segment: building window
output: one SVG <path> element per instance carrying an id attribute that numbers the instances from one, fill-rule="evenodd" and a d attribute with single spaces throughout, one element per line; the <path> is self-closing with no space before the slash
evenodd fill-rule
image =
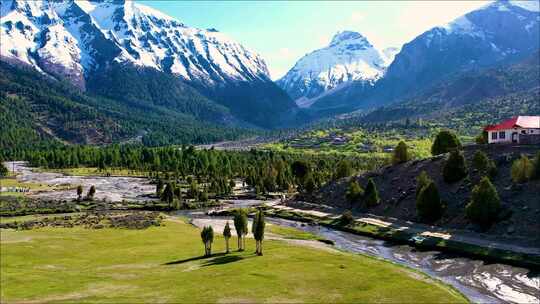
<path id="1" fill-rule="evenodd" d="M 505 132 L 503 131 L 501 132 L 499 132 L 499 139 L 505 139 Z"/>
<path id="2" fill-rule="evenodd" d="M 526 134 L 526 130 L 522 130 L 521 132 L 522 134 Z"/>
<path id="3" fill-rule="evenodd" d="M 492 140 L 497 140 L 497 132 L 492 132 Z"/>

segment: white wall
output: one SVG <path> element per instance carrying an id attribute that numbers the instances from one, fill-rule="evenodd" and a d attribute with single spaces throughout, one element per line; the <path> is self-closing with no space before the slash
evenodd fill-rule
<path id="1" fill-rule="evenodd" d="M 540 134 L 540 129 L 531 129 L 513 128 L 515 129 L 511 129 L 496 131 L 488 131 L 488 143 L 508 143 L 512 142 L 512 133 L 516 132 L 521 135 L 523 130 L 524 132 L 525 130 L 526 134 Z M 505 134 L 505 138 L 501 140 L 499 132 L 504 132 Z M 497 139 L 492 139 L 492 133 L 497 133 Z"/>

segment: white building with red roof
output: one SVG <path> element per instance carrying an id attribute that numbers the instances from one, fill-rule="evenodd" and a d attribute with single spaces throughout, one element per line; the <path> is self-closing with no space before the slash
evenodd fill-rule
<path id="1" fill-rule="evenodd" d="M 540 143 L 540 116 L 517 116 L 496 125 L 490 125 L 485 128 L 485 130 L 488 134 L 488 143 L 520 143 L 524 144 L 533 143 Z"/>

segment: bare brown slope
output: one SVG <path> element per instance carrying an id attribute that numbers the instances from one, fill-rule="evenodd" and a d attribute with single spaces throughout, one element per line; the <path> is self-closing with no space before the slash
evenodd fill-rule
<path id="1" fill-rule="evenodd" d="M 540 181 L 536 180 L 520 185 L 513 185 L 510 176 L 511 163 L 522 154 L 526 154 L 530 157 L 540 150 L 540 146 L 528 146 L 494 145 L 490 146 L 466 146 L 464 153 L 469 166 L 469 177 L 452 184 L 444 183 L 442 176 L 442 167 L 447 156 L 443 155 L 423 160 L 417 160 L 394 166 L 387 166 L 375 172 L 371 172 L 355 177 L 365 189 L 368 178 L 373 178 L 379 191 L 381 202 L 378 206 L 369 208 L 360 202 L 351 208 L 355 214 L 366 213 L 396 218 L 409 221 L 418 222 L 415 204 L 416 178 L 424 169 L 437 185 L 442 199 L 447 205 L 444 215 L 435 225 L 450 228 L 477 230 L 478 229 L 465 218 L 464 208 L 470 199 L 472 189 L 482 176 L 471 168 L 471 160 L 474 153 L 477 149 L 482 149 L 497 163 L 498 175 L 493 179 L 493 183 L 498 190 L 503 206 L 499 221 L 489 229 L 486 233 L 497 235 L 509 234 L 516 237 L 540 240 Z M 351 207 L 344 197 L 350 179 L 346 178 L 328 184 L 321 189 L 309 200 L 316 203 L 336 207 L 338 212 Z"/>

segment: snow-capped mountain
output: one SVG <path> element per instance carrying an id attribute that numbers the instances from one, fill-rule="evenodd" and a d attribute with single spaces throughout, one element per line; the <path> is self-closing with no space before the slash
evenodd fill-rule
<path id="1" fill-rule="evenodd" d="M 204 30 L 188 27 L 180 22 L 158 11 L 132 1 L 64 1 L 56 2 L 44 0 L 40 1 L 9 0 L 2 1 L 1 12 L 2 57 L 21 61 L 45 72 L 57 72 L 71 73 L 75 76 L 98 69 L 111 62 L 128 62 L 141 66 L 150 67 L 175 74 L 187 80 L 204 82 L 209 84 L 232 80 L 251 80 L 255 78 L 268 79 L 268 72 L 265 62 L 260 56 L 215 30 Z"/>
<path id="2" fill-rule="evenodd" d="M 302 57 L 284 77 L 278 80 L 277 84 L 285 90 L 301 106 L 309 106 L 308 100 L 315 98 L 326 91 L 333 89 L 343 83 L 355 80 L 364 82 L 368 84 L 372 84 L 383 75 L 386 67 L 392 60 L 392 50 L 388 50 L 386 54 L 378 50 L 360 33 L 351 31 L 343 31 L 337 33 L 332 39 L 329 45 L 321 49 L 316 50 Z"/>
<path id="3" fill-rule="evenodd" d="M 530 56 L 540 48 L 540 34 L 539 30 L 540 14 L 537 1 L 518 1 L 498 0 L 476 10 L 470 12 L 445 25 L 432 28 L 404 45 L 384 74 L 371 89 L 366 90 L 365 85 L 350 85 L 318 99 L 313 107 L 322 109 L 329 105 L 335 109 L 338 105 L 347 110 L 373 108 L 408 97 L 456 73 L 461 73 L 469 70 L 486 68 L 513 62 Z"/>
<path id="4" fill-rule="evenodd" d="M 175 75 L 197 89 L 204 95 L 230 108 L 233 112 L 240 111 L 247 107 L 254 111 L 265 112 L 269 107 L 281 113 L 296 107 L 289 97 L 271 81 L 265 62 L 259 55 L 214 29 L 204 30 L 190 27 L 173 18 L 153 9 L 133 1 L 117 0 L 97 0 L 85 1 L 71 0 L 59 1 L 37 0 L 2 0 L 0 10 L 1 15 L 0 32 L 1 43 L 0 58 L 5 61 L 23 63 L 51 76 L 69 79 L 72 83 L 84 89 L 93 76 L 108 73 L 119 64 L 153 69 Z M 260 116 L 252 113 L 241 113 L 244 120 Z"/>

